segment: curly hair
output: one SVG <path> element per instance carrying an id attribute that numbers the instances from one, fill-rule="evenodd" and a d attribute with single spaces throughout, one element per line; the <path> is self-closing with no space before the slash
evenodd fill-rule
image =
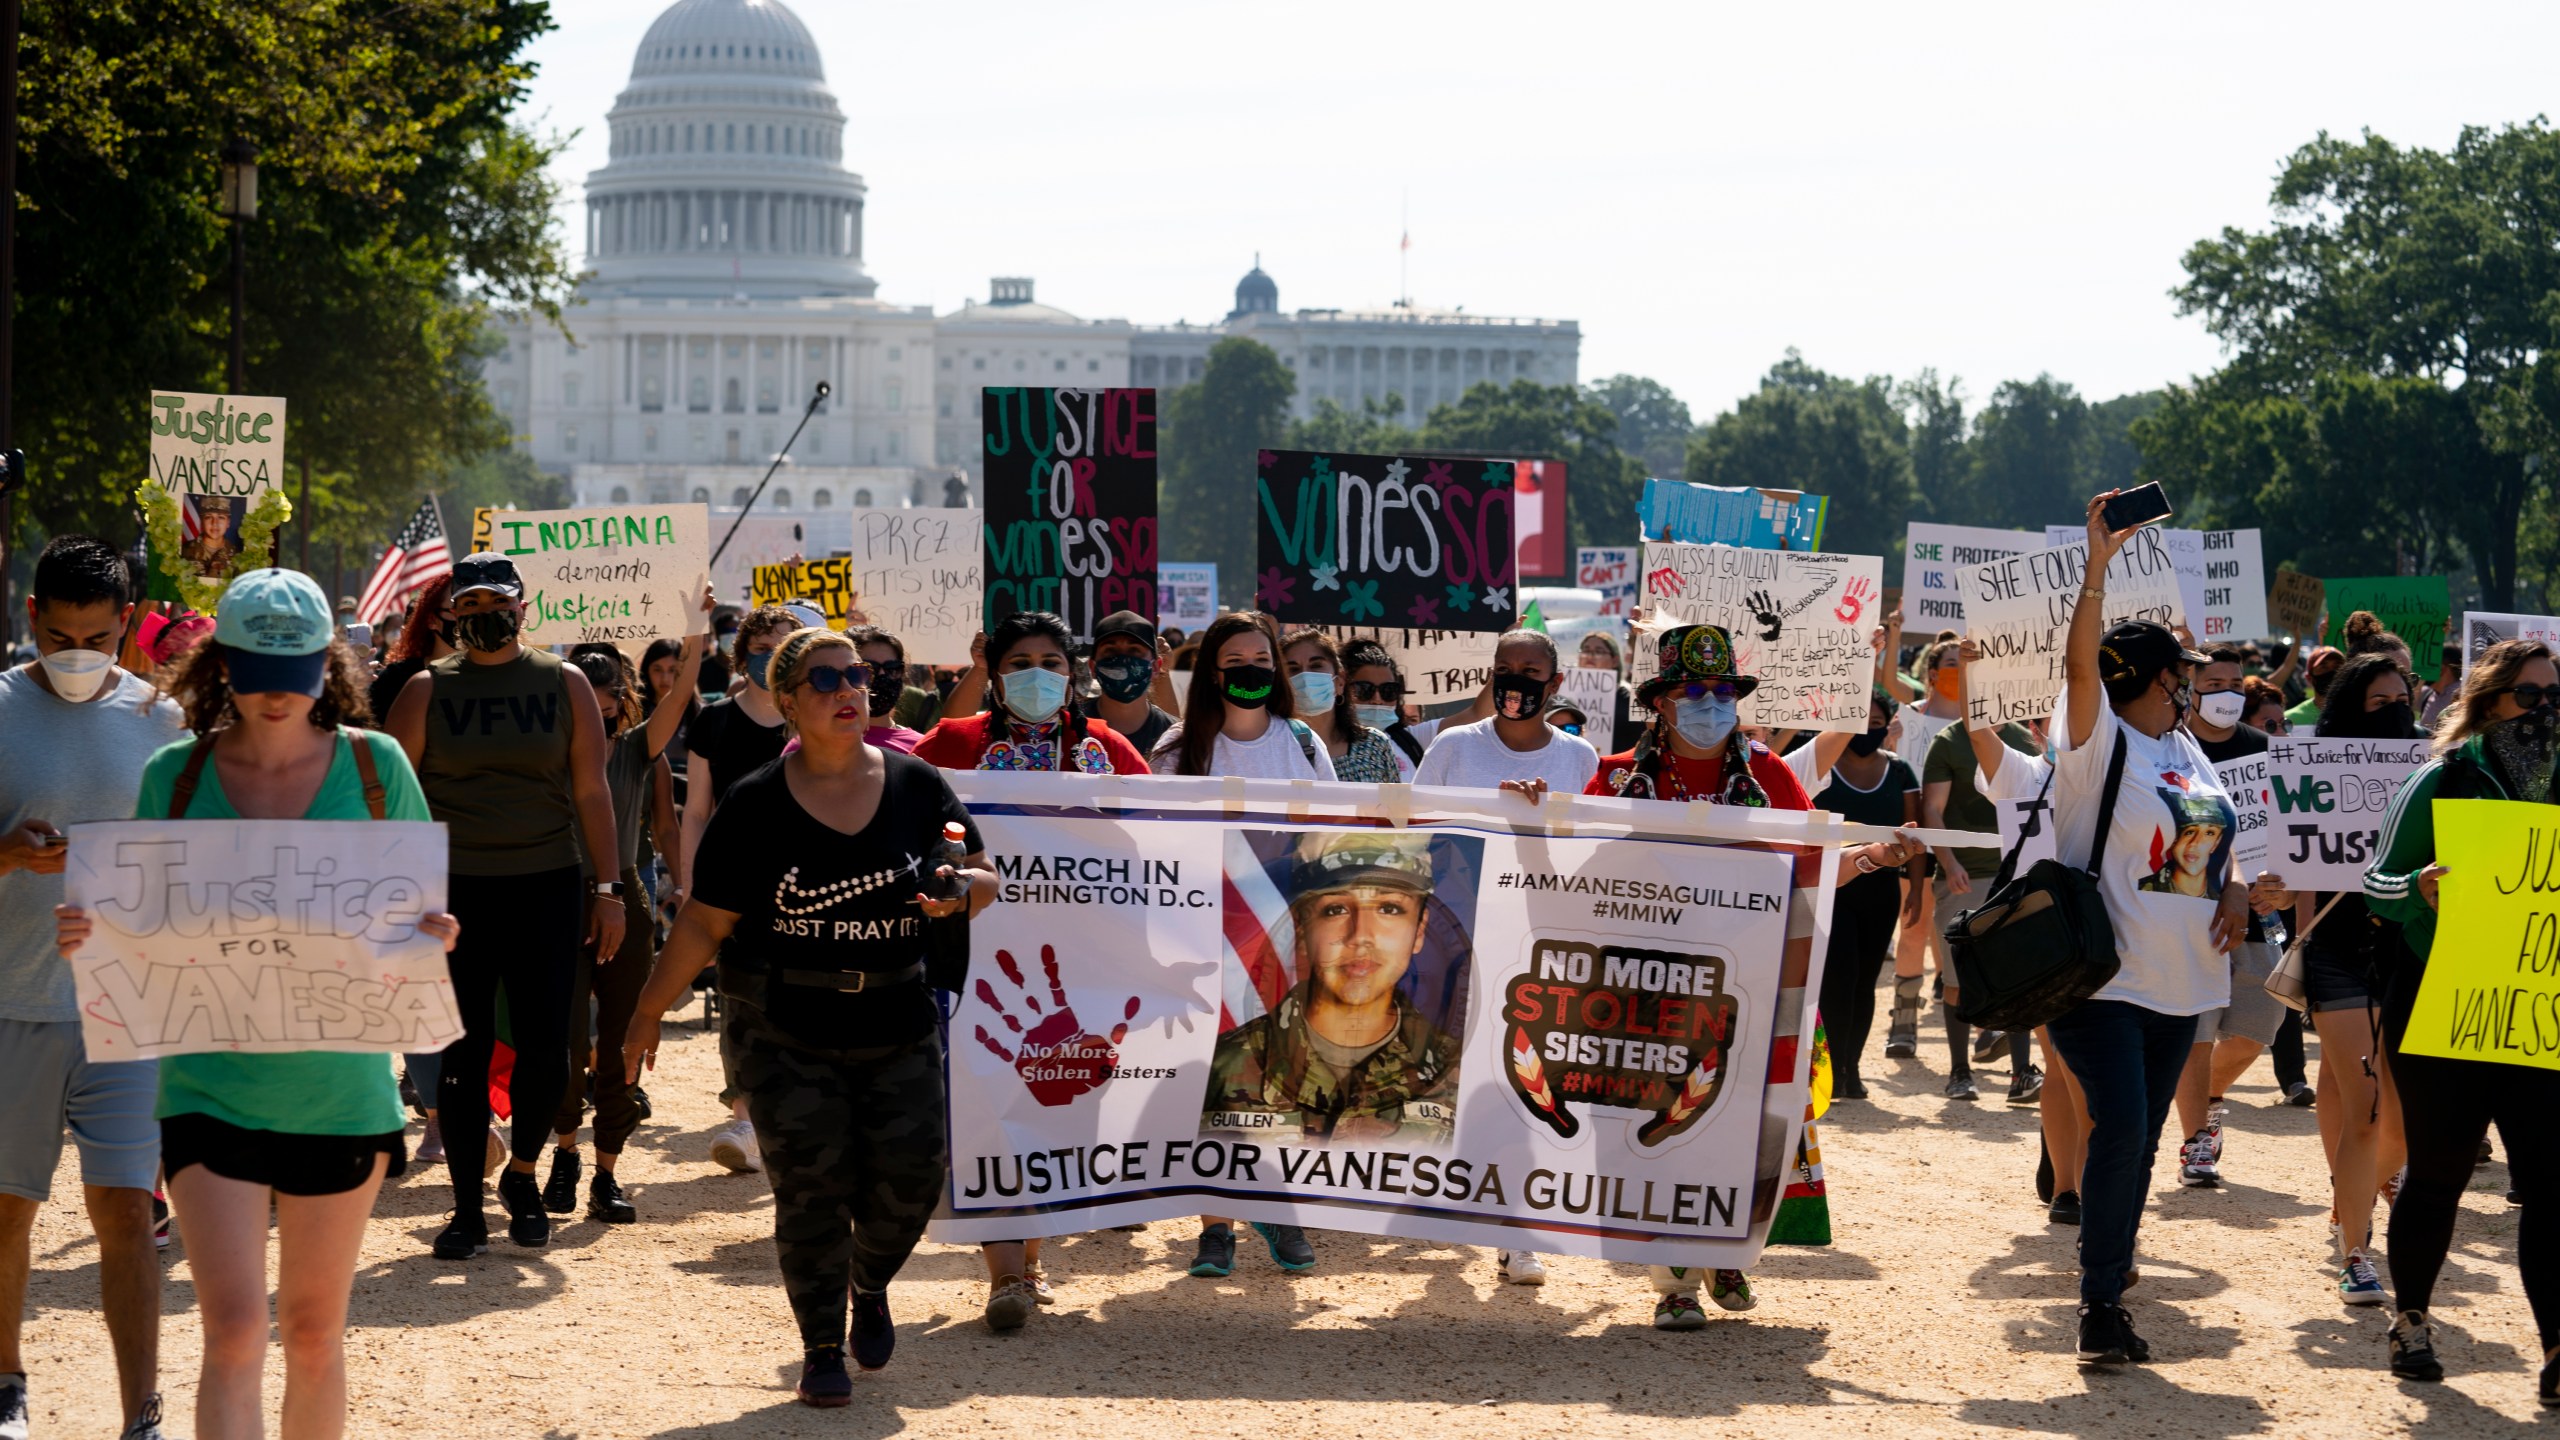
<path id="1" fill-rule="evenodd" d="M 218 643 L 201 643 L 186 651 L 173 667 L 163 669 L 158 678 L 159 687 L 181 707 L 188 729 L 200 735 L 209 734 L 239 720 L 224 658 L 228 648 Z M 374 720 L 368 698 L 368 676 L 362 663 L 344 640 L 333 635 L 329 642 L 322 689 L 308 715 L 313 728 L 326 731 L 344 724 L 370 727 Z"/>
<path id="2" fill-rule="evenodd" d="M 2490 716 L 2500 698 L 2516 683 L 2525 666 L 2536 660 L 2553 661 L 2553 650 L 2541 641 L 2507 640 L 2491 646 L 2468 666 L 2460 693 L 2445 708 L 2440 716 L 2433 749 L 2438 756 L 2450 753 L 2491 724 Z"/>
<path id="3" fill-rule="evenodd" d="M 2242 692 L 2244 696 L 2243 721 L 2247 723 L 2247 716 L 2257 712 L 2262 706 L 2272 703 L 2278 712 L 2278 723 L 2282 723 L 2282 713 L 2289 708 L 2282 688 L 2264 676 L 2244 676 L 2242 683 Z"/>
<path id="4" fill-rule="evenodd" d="M 770 688 L 787 732 L 794 736 L 798 734 L 793 714 L 794 693 L 804 684 L 814 652 L 839 645 L 860 657 L 852 641 L 843 633 L 819 627 L 805 627 L 791 631 L 774 651 L 769 670 Z"/>
<path id="5" fill-rule="evenodd" d="M 430 659 L 433 641 L 441 635 L 439 620 L 449 596 L 452 579 L 449 572 L 435 578 L 417 593 L 400 628 L 398 637 L 387 659 L 388 663 L 397 664 Z"/>
<path id="6" fill-rule="evenodd" d="M 629 657 L 610 645 L 599 644 L 591 648 L 582 645 L 570 660 L 586 677 L 599 696 L 610 692 L 617 700 L 617 717 L 610 730 L 610 736 L 619 736 L 641 723 L 641 707 L 637 700 L 637 677 Z"/>

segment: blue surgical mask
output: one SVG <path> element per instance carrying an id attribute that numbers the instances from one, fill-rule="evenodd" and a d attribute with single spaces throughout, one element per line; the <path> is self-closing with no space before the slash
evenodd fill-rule
<path id="1" fill-rule="evenodd" d="M 1335 678 L 1330 674 L 1308 671 L 1291 676 L 1290 683 L 1298 708 L 1303 712 L 1313 713 L 1330 711 L 1334 707 L 1336 695 Z"/>
<path id="2" fill-rule="evenodd" d="M 1399 717 L 1395 707 L 1381 704 L 1354 704 L 1355 717 L 1362 726 L 1373 729 L 1383 730 L 1395 724 Z"/>
<path id="3" fill-rule="evenodd" d="M 744 659 L 744 672 L 753 686 L 760 689 L 769 688 L 768 673 L 773 651 L 749 653 Z"/>
<path id="4" fill-rule="evenodd" d="M 1682 739 L 1702 749 L 1712 749 L 1722 745 L 1734 731 L 1738 718 L 1736 701 L 1711 695 L 1691 699 L 1685 698 L 1675 701 L 1673 721 L 1675 729 Z"/>
<path id="5" fill-rule="evenodd" d="M 1068 687 L 1068 677 L 1062 673 L 1037 667 L 1003 673 L 999 681 L 1001 696 L 1008 711 L 1017 719 L 1027 724 L 1043 724 L 1052 719 L 1064 703 Z"/>

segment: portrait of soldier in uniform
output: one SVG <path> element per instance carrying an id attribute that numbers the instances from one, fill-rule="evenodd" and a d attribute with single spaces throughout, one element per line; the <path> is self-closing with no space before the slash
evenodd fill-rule
<path id="1" fill-rule="evenodd" d="M 230 564 L 239 551 L 241 543 L 234 526 L 236 500 L 230 497 L 200 495 L 196 498 L 199 526 L 197 535 L 183 542 L 181 554 L 200 578 L 221 579 L 227 575 Z"/>
<path id="2" fill-rule="evenodd" d="M 1416 960 L 1434 940 L 1433 869 L 1429 838 L 1372 832 L 1301 836 L 1290 854 L 1286 897 L 1296 980 L 1267 1011 L 1222 1034 L 1215 1048 L 1203 1119 L 1204 1129 L 1290 1131 L 1305 1139 L 1445 1143 L 1453 1129 L 1460 1044 L 1411 1003 L 1405 982 Z"/>

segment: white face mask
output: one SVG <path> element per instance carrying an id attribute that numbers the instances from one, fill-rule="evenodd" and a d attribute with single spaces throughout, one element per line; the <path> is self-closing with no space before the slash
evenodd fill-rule
<path id="1" fill-rule="evenodd" d="M 2228 728 L 2237 724 L 2246 706 L 2246 695 L 2238 691 L 2219 691 L 2196 697 L 2196 711 L 2208 723 L 2219 728 Z"/>
<path id="2" fill-rule="evenodd" d="M 114 657 L 104 652 L 82 649 L 70 649 L 42 655 L 39 660 L 56 694 L 70 703 L 85 703 L 96 694 L 114 669 Z"/>

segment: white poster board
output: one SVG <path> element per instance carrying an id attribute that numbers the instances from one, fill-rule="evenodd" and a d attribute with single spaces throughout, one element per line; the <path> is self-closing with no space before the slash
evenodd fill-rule
<path id="1" fill-rule="evenodd" d="M 870 623 L 899 636 L 910 664 L 967 666 L 972 639 L 983 627 L 981 509 L 903 508 L 852 510 L 848 565 L 857 607 Z"/>
<path id="2" fill-rule="evenodd" d="M 2266 758 L 2272 800 L 2272 839 L 2266 864 L 2293 890 L 2359 891 L 2365 871 L 2379 855 L 2380 833 L 2389 805 L 2412 774 L 2429 759 L 2430 740 L 2392 741 L 2275 736 Z"/>
<path id="3" fill-rule="evenodd" d="M 1903 628 L 1907 635 L 1927 636 L 1941 629 L 1964 629 L 1966 616 L 1959 576 L 1964 570 L 1988 561 L 2045 548 L 2045 543 L 2035 532 L 1916 522 L 1908 528 L 1903 589 Z"/>
<path id="4" fill-rule="evenodd" d="M 1713 623 L 1731 632 L 1738 673 L 1757 677 L 1759 685 L 1739 706 L 1743 722 L 1775 727 L 1864 733 L 1873 681 L 1874 651 L 1869 632 L 1879 622 L 1882 557 L 1650 542 L 1642 548 L 1647 617 L 1677 624 Z"/>
<path id="5" fill-rule="evenodd" d="M 2539 642 L 2560 649 L 2560 617 L 2496 612 L 2465 612 L 2463 616 L 2463 656 L 2466 662 L 2475 661 L 2490 647 L 2503 641 L 2521 639 Z"/>
<path id="6" fill-rule="evenodd" d="M 252 497 L 277 487 L 283 472 L 287 401 L 281 397 L 235 396 L 153 390 L 149 400 L 149 462 L 153 479 L 169 492 L 230 497 Z"/>
<path id="7" fill-rule="evenodd" d="M 1190 633 L 1209 624 L 1217 617 L 1218 564 L 1214 563 L 1173 563 L 1160 561 L 1158 567 L 1158 622 L 1160 626 L 1179 627 Z"/>
<path id="8" fill-rule="evenodd" d="M 1577 550 L 1575 586 L 1602 592 L 1603 598 L 1598 614 L 1622 617 L 1629 615 L 1638 603 L 1637 550 L 1633 547 L 1582 547 Z"/>
<path id="9" fill-rule="evenodd" d="M 2252 879 L 2264 867 L 2271 848 L 2271 792 L 2267 751 L 2216 763 L 2217 774 L 2236 811 L 2231 874 L 2242 879 Z"/>
<path id="10" fill-rule="evenodd" d="M 1564 667 L 1560 673 L 1562 681 L 1556 696 L 1556 700 L 1574 705 L 1594 724 L 1604 727 L 1614 723 L 1615 700 L 1620 682 L 1619 672 L 1613 669 L 1575 665 L 1569 651 L 1564 657 Z"/>
<path id="11" fill-rule="evenodd" d="M 549 511 L 499 511 L 492 515 L 491 549 L 514 560 L 524 581 L 525 642 L 537 646 L 594 642 L 615 643 L 708 632 L 710 618 L 699 604 L 710 574 L 707 507 L 684 504 L 598 507 Z"/>
<path id="12" fill-rule="evenodd" d="M 1970 633 L 1983 655 L 1968 671 L 1969 725 L 1979 729 L 2050 716 L 2064 683 L 2064 643 L 2088 562 L 2085 538 L 2077 545 L 2011 556 L 1969 568 L 1961 574 Z M 2172 626 L 2182 622 L 2181 602 L 2173 561 L 2157 527 L 2144 527 L 2129 538 L 2106 569 L 2104 625 L 2141 618 Z"/>
<path id="13" fill-rule="evenodd" d="M 94 931 L 72 960 L 89 1060 L 128 1061 L 178 1053 L 328 1051 L 425 1053 L 440 1050 L 462 1035 L 462 1027 L 441 943 L 417 928 L 423 915 L 446 910 L 446 832 L 441 823 L 391 821 L 141 820 L 72 825 L 64 882 L 66 902 L 89 912 Z"/>
<path id="14" fill-rule="evenodd" d="M 2148 526 L 2158 531 L 2171 555 L 2179 580 L 2182 611 L 2200 649 L 2270 635 L 2266 605 L 2266 581 L 2258 529 L 2202 531 Z M 2076 525 L 2049 525 L 2046 529 L 2047 545 L 2057 547 L 2086 542 L 2086 522 Z"/>
<path id="15" fill-rule="evenodd" d="M 1345 647 L 1355 640 L 1377 640 L 1395 659 L 1407 685 L 1406 702 L 1418 706 L 1424 719 L 1439 717 L 1471 704 L 1489 682 L 1494 652 L 1500 631 L 1419 630 L 1319 624 L 1311 627 L 1323 631 Z"/>

